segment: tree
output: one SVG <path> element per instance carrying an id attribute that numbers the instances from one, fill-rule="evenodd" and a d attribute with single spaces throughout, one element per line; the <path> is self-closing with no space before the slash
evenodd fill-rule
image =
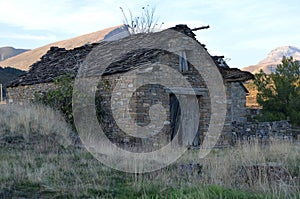
<path id="1" fill-rule="evenodd" d="M 153 32 L 158 28 L 159 30 L 164 23 L 162 22 L 159 26 L 158 22 L 158 18 L 155 15 L 155 7 L 150 7 L 148 4 L 146 7 L 142 7 L 142 12 L 138 15 L 133 15 L 130 9 L 129 12 L 129 18 L 128 16 L 124 11 L 122 7 L 120 7 L 121 11 L 123 15 L 123 21 L 128 27 L 131 33 L 131 34 L 144 33 L 148 33 Z"/>
<path id="2" fill-rule="evenodd" d="M 263 116 L 261 119 L 270 121 L 286 119 L 290 119 L 292 123 L 296 125 L 300 125 L 300 65 L 298 61 L 294 61 L 292 57 L 283 57 L 282 63 L 277 66 L 275 72 L 268 75 L 262 70 L 257 75 L 256 73 L 254 82 L 258 89 L 257 101 L 263 108 L 262 110 Z"/>

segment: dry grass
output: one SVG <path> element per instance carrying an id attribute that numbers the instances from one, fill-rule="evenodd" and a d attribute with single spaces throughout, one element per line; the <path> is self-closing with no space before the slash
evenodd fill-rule
<path id="1" fill-rule="evenodd" d="M 299 187 L 300 185 L 299 177 L 300 171 L 300 145 L 287 141 L 277 140 L 267 146 L 263 146 L 257 142 L 250 144 L 246 144 L 240 145 L 234 148 L 212 154 L 203 160 L 203 173 L 205 173 L 203 183 L 210 184 L 214 184 L 227 187 L 255 191 L 261 193 L 280 194 L 295 193 L 300 191 Z"/>
<path id="2" fill-rule="evenodd" d="M 37 198 L 300 198 L 300 148 L 299 144 L 281 140 L 276 140 L 268 145 L 262 145 L 257 142 L 239 145 L 235 147 L 223 149 L 214 149 L 205 159 L 198 159 L 198 150 L 188 150 L 177 162 L 161 170 L 145 174 L 130 174 L 117 171 L 105 166 L 98 161 L 83 148 L 71 145 L 52 150 L 50 146 L 41 150 L 37 147 L 45 144 L 41 142 L 36 142 L 33 147 L 21 148 L 14 144 L 0 145 L 0 198 L 8 197 Z M 67 139 L 70 130 L 59 114 L 45 107 L 29 105 L 25 106 L 9 106 L 1 107 L 1 128 L 6 132 L 0 131 L 0 136 L 20 134 L 26 136 L 34 132 L 48 136 L 54 133 L 61 133 L 62 140 Z M 179 169 L 181 165 L 190 164 L 200 164 L 197 170 Z"/>
<path id="3" fill-rule="evenodd" d="M 56 111 L 48 107 L 41 105 L 23 104 L 25 105 L 0 105 L 0 139 L 11 137 L 22 137 L 28 142 L 33 142 L 36 136 L 54 136 L 59 143 L 60 144 L 67 145 L 71 144 L 70 136 L 71 132 L 71 128 L 65 121 L 62 115 Z"/>

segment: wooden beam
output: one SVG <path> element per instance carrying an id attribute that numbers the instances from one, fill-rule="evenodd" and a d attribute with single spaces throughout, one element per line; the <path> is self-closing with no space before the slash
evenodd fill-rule
<path id="1" fill-rule="evenodd" d="M 2 84 L 0 84 L 0 102 L 4 101 L 3 100 L 3 91 Z"/>
<path id="2" fill-rule="evenodd" d="M 206 29 L 210 28 L 209 24 L 208 26 L 204 26 L 192 29 L 190 30 L 194 31 L 203 30 L 201 29 Z"/>

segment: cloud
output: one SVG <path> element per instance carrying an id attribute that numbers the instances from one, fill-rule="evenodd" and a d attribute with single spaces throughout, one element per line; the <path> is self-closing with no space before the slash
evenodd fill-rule
<path id="1" fill-rule="evenodd" d="M 23 34 L 18 34 L 12 33 L 14 34 L 0 34 L 0 38 L 7 39 L 14 39 L 31 40 L 35 40 L 46 41 L 50 40 L 55 41 L 57 39 L 55 35 L 39 35 Z"/>
<path id="2" fill-rule="evenodd" d="M 73 5 L 73 1 L 64 0 L 60 1 L 56 0 L 48 1 L 28 0 L 26 1 L 13 0 L 9 1 L 1 2 L 0 15 L 0 22 L 30 30 L 44 30 L 61 31 L 78 34 L 97 30 L 111 26 L 111 22 L 116 25 L 121 23 L 121 17 L 114 13 L 115 9 L 108 3 L 104 1 L 89 1 L 93 4 L 86 3 L 77 5 Z"/>
<path id="3" fill-rule="evenodd" d="M 0 29 L 2 33 L 2 38 L 14 37 L 28 41 L 31 39 L 45 43 L 49 40 L 55 39 L 52 34 L 55 34 L 58 40 L 64 39 L 91 32 L 117 25 L 122 23 L 123 16 L 119 8 L 120 7 L 127 11 L 129 9 L 136 14 L 140 13 L 142 7 L 147 5 L 156 6 L 156 15 L 160 17 L 159 22 L 165 22 L 164 29 L 180 23 L 187 24 L 192 28 L 207 25 L 212 27 L 208 30 L 196 32 L 198 40 L 202 43 L 207 44 L 208 50 L 215 54 L 227 55 L 231 56 L 232 60 L 239 60 L 240 63 L 249 62 L 245 58 L 251 60 L 251 56 L 256 55 L 262 51 L 272 50 L 272 48 L 283 45 L 300 45 L 299 36 L 300 32 L 299 21 L 299 13 L 300 7 L 299 0 L 274 0 L 270 1 L 252 0 L 245 1 L 237 0 L 211 0 L 207 1 L 201 0 L 190 0 L 187 2 L 180 0 L 167 1 L 153 0 L 142 0 L 138 1 L 122 0 L 85 0 L 81 1 L 69 0 L 53 0 L 49 1 L 31 0 L 0 0 Z M 9 33 L 5 27 L 14 27 L 9 29 Z M 246 54 L 250 56 L 242 57 L 242 54 Z M 37 41 L 34 45 L 39 45 Z"/>
<path id="4" fill-rule="evenodd" d="M 149 1 L 141 1 L 137 2 L 133 1 L 117 0 L 90 0 L 82 1 L 60 0 L 43 1 L 35 0 L 11 0 L 1 2 L 0 13 L 0 22 L 23 28 L 29 30 L 54 30 L 65 32 L 79 34 L 90 32 L 122 23 L 122 15 L 118 7 L 122 6 L 125 10 L 129 9 L 136 13 L 138 13 L 142 6 L 149 4 Z M 191 21 L 198 26 L 209 23 L 215 23 L 230 27 L 230 29 L 241 29 L 241 27 L 250 27 L 254 30 L 265 30 L 278 27 L 285 21 L 292 24 L 291 20 L 295 23 L 300 19 L 291 17 L 293 12 L 297 12 L 300 8 L 291 0 L 286 3 L 279 0 L 269 1 L 263 1 L 251 0 L 247 1 L 231 0 L 214 0 L 206 1 L 190 0 L 188 4 L 178 0 L 170 2 L 163 2 L 156 0 L 152 0 L 150 6 L 157 6 L 157 15 L 161 16 L 160 21 L 171 24 L 186 23 Z"/>
<path id="5" fill-rule="evenodd" d="M 300 44 L 300 40 L 299 38 L 297 39 L 290 40 L 290 38 L 297 38 L 298 33 L 292 33 L 292 34 L 288 36 L 282 35 L 284 34 L 274 35 L 265 35 L 260 37 L 252 38 L 248 40 L 241 41 L 232 46 L 233 48 L 240 49 L 244 49 L 263 50 L 273 50 L 269 48 L 271 47 L 273 48 L 285 45 L 294 45 L 299 46 Z"/>

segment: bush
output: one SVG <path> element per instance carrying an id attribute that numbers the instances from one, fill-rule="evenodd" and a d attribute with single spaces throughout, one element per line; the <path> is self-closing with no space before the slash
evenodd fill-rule
<path id="1" fill-rule="evenodd" d="M 75 127 L 73 115 L 73 109 L 72 105 L 73 101 L 73 94 L 74 76 L 71 74 L 67 74 L 57 77 L 54 81 L 54 83 L 56 88 L 42 93 L 35 93 L 35 102 L 43 104 L 61 112 L 64 116 L 66 121 L 70 124 L 71 124 L 74 130 L 76 130 Z M 102 114 L 101 109 L 101 99 L 102 99 L 99 93 L 100 92 L 96 92 L 96 96 L 95 101 L 96 107 L 97 117 L 100 118 Z"/>
<path id="2" fill-rule="evenodd" d="M 276 113 L 274 113 L 266 111 L 261 112 L 264 114 L 255 116 L 255 120 L 256 119 L 260 122 L 268 122 L 275 121 L 286 120 L 286 119 L 285 115 L 279 112 L 279 113 L 274 112 Z"/>
<path id="3" fill-rule="evenodd" d="M 52 108 L 60 111 L 64 116 L 67 122 L 73 125 L 72 104 L 73 82 L 74 82 L 73 77 L 70 73 L 65 75 L 60 76 L 54 80 L 54 83 L 56 87 L 56 89 L 50 90 L 46 92 L 42 93 L 35 93 L 35 101 L 51 107 Z"/>

